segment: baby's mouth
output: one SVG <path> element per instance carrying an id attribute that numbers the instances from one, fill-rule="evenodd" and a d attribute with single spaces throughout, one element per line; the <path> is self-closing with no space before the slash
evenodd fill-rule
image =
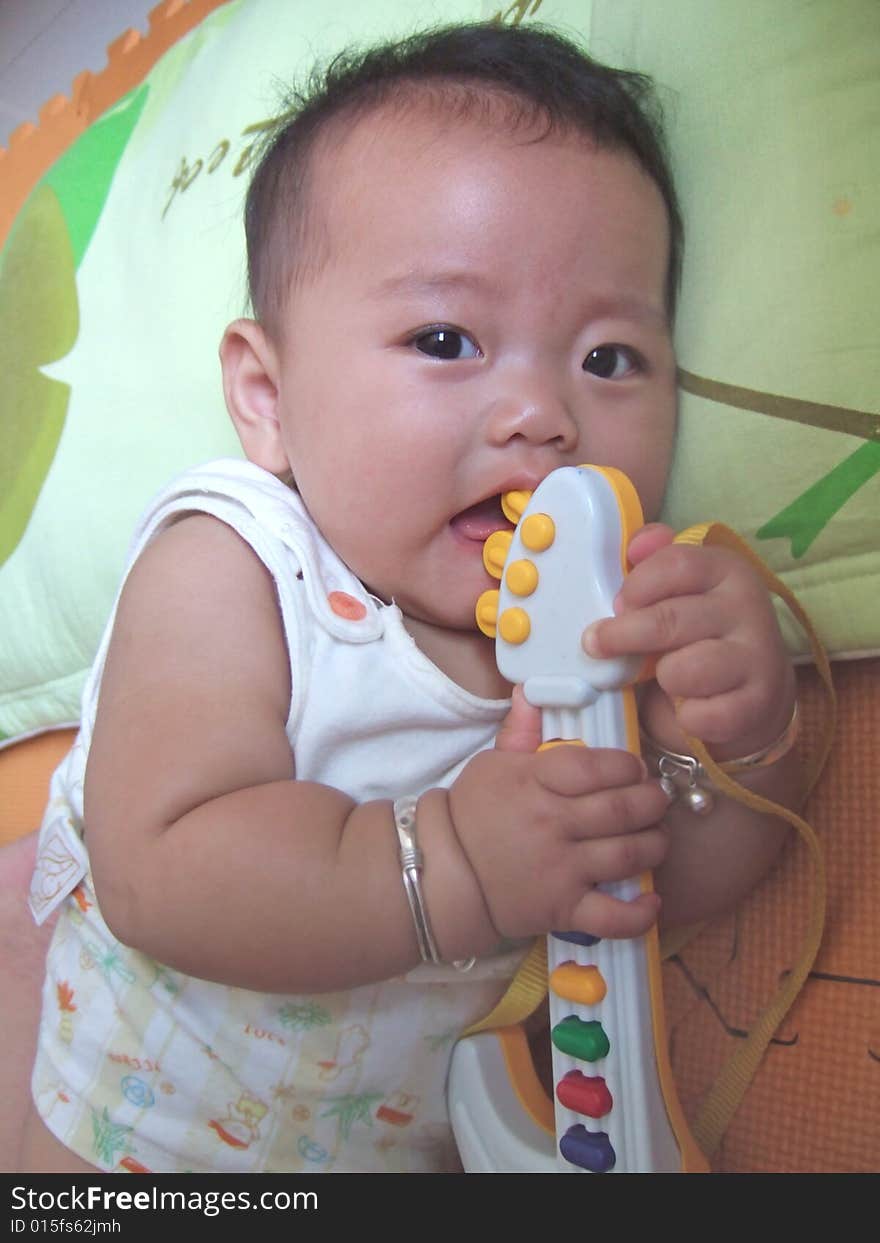
<path id="1" fill-rule="evenodd" d="M 513 530 L 513 525 L 502 512 L 500 494 L 488 498 L 462 511 L 451 520 L 450 525 L 455 533 L 465 539 L 479 542 L 483 542 L 497 530 Z"/>

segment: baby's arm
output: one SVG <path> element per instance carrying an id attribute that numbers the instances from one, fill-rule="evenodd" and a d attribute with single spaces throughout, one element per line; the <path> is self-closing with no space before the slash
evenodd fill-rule
<path id="1" fill-rule="evenodd" d="M 230 528 L 207 516 L 191 516 L 162 533 L 145 551 L 128 578 L 120 603 L 102 685 L 85 784 L 86 835 L 101 912 L 119 939 L 188 974 L 268 991 L 331 988 L 404 970 L 413 964 L 408 911 L 395 855 L 396 839 L 387 804 L 358 807 L 341 792 L 297 780 L 285 729 L 292 679 L 273 585 L 264 566 Z M 435 848 L 438 870 L 447 865 L 439 843 Z"/>
<path id="2" fill-rule="evenodd" d="M 615 618 L 599 622 L 584 639 L 590 655 L 657 654 L 656 682 L 645 689 L 640 702 L 640 715 L 646 732 L 666 750 L 688 754 L 685 733 L 702 739 L 718 762 L 758 753 L 783 734 L 793 715 L 796 691 L 794 674 L 765 585 L 745 559 L 724 548 L 673 545 L 670 529 L 655 524 L 636 535 L 629 552 L 635 567 L 618 595 Z M 717 794 L 713 812 L 699 817 L 679 802 L 671 805 L 664 818 L 671 835 L 668 854 L 655 879 L 663 900 L 661 920 L 668 925 L 698 921 L 730 908 L 754 887 L 775 860 L 786 837 L 787 823 Z M 786 807 L 797 808 L 804 794 L 804 776 L 795 750 L 770 765 L 737 777 L 748 789 Z"/>
<path id="3" fill-rule="evenodd" d="M 85 823 L 94 880 L 103 915 L 119 939 L 188 974 L 265 991 L 326 991 L 399 974 L 418 962 L 417 943 L 402 881 L 390 801 L 357 805 L 343 792 L 297 779 L 285 729 L 292 682 L 273 582 L 251 550 L 229 528 L 207 516 L 191 516 L 161 534 L 140 557 L 123 591 L 108 657 L 86 777 Z M 636 759 L 614 751 L 582 757 L 501 748 L 476 757 L 449 791 L 431 790 L 419 802 L 418 834 L 426 860 L 423 891 L 441 953 L 449 960 L 489 951 L 500 938 L 595 922 L 626 935 L 645 930 L 656 914 L 650 901 L 581 907 L 595 880 L 619 878 L 660 863 L 666 836 L 652 827 L 666 803 L 656 782 L 644 781 Z"/>

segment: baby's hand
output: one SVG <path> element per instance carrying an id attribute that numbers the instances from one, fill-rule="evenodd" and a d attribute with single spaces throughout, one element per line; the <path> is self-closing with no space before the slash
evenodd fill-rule
<path id="1" fill-rule="evenodd" d="M 670 736 L 671 700 L 681 729 L 709 743 L 718 760 L 759 751 L 782 732 L 791 717 L 795 693 L 793 668 L 785 648 L 768 592 L 748 561 L 728 549 L 672 544 L 672 530 L 655 523 L 642 529 L 631 542 L 629 553 L 633 567 L 615 601 L 615 617 L 596 622 L 583 635 L 583 645 L 589 656 L 606 657 L 640 654 L 657 656 L 655 679 L 667 698 L 663 704 L 648 697 L 649 717 L 645 726 L 663 742 Z"/>
<path id="2" fill-rule="evenodd" d="M 467 766 L 448 792 L 448 808 L 456 835 L 477 878 L 494 928 L 502 936 L 516 938 L 561 929 L 579 930 L 603 937 L 629 937 L 644 934 L 657 917 L 659 897 L 644 893 L 627 903 L 597 889 L 598 884 L 626 879 L 658 866 L 666 854 L 666 833 L 657 824 L 669 804 L 658 783 L 647 779 L 641 760 L 625 751 L 564 745 L 536 752 L 540 743 L 539 714 L 516 691 L 511 711 L 498 736 L 495 750 L 480 753 Z"/>

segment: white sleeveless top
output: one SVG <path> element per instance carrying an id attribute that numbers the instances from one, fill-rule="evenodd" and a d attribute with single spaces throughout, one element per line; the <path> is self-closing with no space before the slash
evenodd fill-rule
<path id="1" fill-rule="evenodd" d="M 445 1105 L 445 1081 L 451 1047 L 462 1030 L 491 1009 L 522 956 L 520 949 L 479 963 L 465 976 L 448 967 L 421 966 L 406 976 L 337 993 L 298 996 L 262 995 L 188 977 L 116 942 L 98 912 L 83 835 L 83 781 L 115 606 L 83 693 L 81 728 L 72 750 L 53 776 L 29 901 L 37 922 L 62 907 L 49 953 L 33 1091 L 43 1121 L 74 1152 L 104 1170 L 197 1171 L 444 1171 L 458 1168 Z M 293 690 L 286 728 L 299 778 L 336 786 L 358 801 L 394 797 L 450 784 L 473 753 L 490 746 L 509 702 L 482 700 L 453 683 L 419 651 L 405 630 L 399 609 L 372 598 L 321 537 L 295 492 L 251 463 L 226 459 L 186 473 L 159 495 L 137 528 L 128 568 L 157 533 L 182 514 L 201 510 L 227 523 L 248 543 L 273 576 L 290 656 Z"/>

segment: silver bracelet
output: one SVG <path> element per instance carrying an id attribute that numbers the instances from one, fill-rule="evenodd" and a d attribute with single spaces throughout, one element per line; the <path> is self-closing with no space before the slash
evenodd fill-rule
<path id="1" fill-rule="evenodd" d="M 712 782 L 704 767 L 696 757 L 667 750 L 642 730 L 641 737 L 647 751 L 656 761 L 661 786 L 671 800 L 681 798 L 685 806 L 697 815 L 708 815 L 715 807 Z M 722 772 L 731 775 L 769 766 L 777 762 L 793 748 L 799 732 L 798 706 L 796 701 L 791 719 L 783 732 L 764 748 L 744 757 L 718 762 L 718 767 Z"/>
<path id="2" fill-rule="evenodd" d="M 420 955 L 423 962 L 444 965 L 437 948 L 428 916 L 421 887 L 421 874 L 424 864 L 423 855 L 417 844 L 416 821 L 417 797 L 405 796 L 393 801 L 393 812 L 400 848 L 399 852 L 403 881 L 414 924 Z M 476 961 L 474 957 L 464 960 L 455 960 L 452 965 L 455 969 L 463 972 L 471 969 Z"/>

